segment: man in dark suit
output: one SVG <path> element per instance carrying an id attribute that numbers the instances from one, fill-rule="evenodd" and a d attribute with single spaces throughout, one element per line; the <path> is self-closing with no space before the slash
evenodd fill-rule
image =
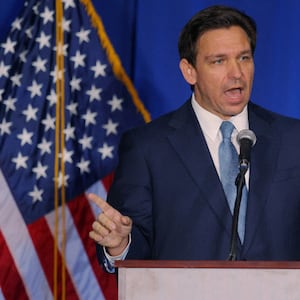
<path id="1" fill-rule="evenodd" d="M 220 156 L 219 149 L 222 139 L 221 125 L 226 121 L 233 125 L 232 143 L 239 152 L 236 136 L 241 129 L 251 129 L 256 135 L 257 141 L 252 150 L 250 168 L 245 177 L 247 197 L 241 219 L 241 231 L 237 243 L 237 260 L 300 260 L 300 121 L 270 112 L 249 101 L 251 92 L 254 73 L 253 55 L 256 43 L 256 25 L 250 17 L 235 9 L 221 6 L 213 6 L 197 13 L 184 27 L 179 39 L 180 68 L 185 79 L 192 88 L 192 96 L 182 107 L 144 126 L 127 132 L 122 139 L 119 150 L 120 158 L 114 181 L 108 195 L 107 203 L 95 195 L 88 196 L 103 210 L 91 227 L 90 237 L 97 242 L 97 252 L 100 263 L 113 272 L 114 260 L 125 259 L 215 260 L 227 260 L 230 248 L 233 206 L 228 201 L 221 180 L 221 166 L 225 158 Z"/>

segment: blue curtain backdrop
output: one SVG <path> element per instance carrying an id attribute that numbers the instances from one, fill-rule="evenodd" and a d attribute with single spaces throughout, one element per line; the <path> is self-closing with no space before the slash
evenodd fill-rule
<path id="1" fill-rule="evenodd" d="M 107 32 L 127 71 L 139 93 L 140 97 L 154 118 L 178 106 L 185 101 L 190 94 L 189 88 L 183 80 L 178 68 L 177 39 L 180 29 L 195 12 L 209 5 L 221 3 L 234 6 L 246 12 L 256 20 L 258 28 L 258 41 L 255 55 L 256 73 L 252 96 L 253 101 L 277 112 L 300 118 L 300 84 L 299 80 L 300 66 L 299 54 L 300 42 L 300 1 L 296 0 L 285 1 L 281 0 L 225 0 L 221 1 L 205 0 L 198 1 L 176 0 L 92 0 L 106 27 Z M 23 5 L 24 0 L 0 1 L 0 42 L 3 42 L 9 30 L 10 25 Z"/>

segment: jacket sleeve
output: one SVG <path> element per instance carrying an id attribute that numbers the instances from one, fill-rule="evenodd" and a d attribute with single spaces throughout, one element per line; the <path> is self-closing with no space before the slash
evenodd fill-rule
<path id="1" fill-rule="evenodd" d="M 131 244 L 126 259 L 146 259 L 151 258 L 152 222 L 152 200 L 151 177 L 145 156 L 145 152 L 142 145 L 136 142 L 137 140 L 134 135 L 134 131 L 124 135 L 120 143 L 119 150 L 119 162 L 115 174 L 113 183 L 108 193 L 107 202 L 115 208 L 122 214 L 130 217 L 133 221 L 133 226 L 131 236 Z M 112 271 L 101 246 L 97 247 L 97 254 L 100 264 L 108 271 Z"/>

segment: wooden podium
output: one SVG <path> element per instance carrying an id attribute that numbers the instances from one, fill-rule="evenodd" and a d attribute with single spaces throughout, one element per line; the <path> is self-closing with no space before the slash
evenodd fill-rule
<path id="1" fill-rule="evenodd" d="M 119 300 L 185 300 L 212 300 L 210 299 L 231 300 L 300 300 L 300 262 L 273 262 L 251 261 L 152 261 L 126 260 L 117 262 L 118 272 L 118 280 Z"/>

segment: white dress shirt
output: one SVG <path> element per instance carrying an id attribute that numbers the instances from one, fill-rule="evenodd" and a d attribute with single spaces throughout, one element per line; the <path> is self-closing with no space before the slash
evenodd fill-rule
<path id="1" fill-rule="evenodd" d="M 219 146 L 222 141 L 222 135 L 220 129 L 221 124 L 224 120 L 219 117 L 206 110 L 197 103 L 193 94 L 192 99 L 192 106 L 204 135 L 207 144 L 213 161 L 218 174 L 220 175 L 219 156 L 218 154 Z M 233 131 L 231 140 L 237 151 L 238 154 L 240 150 L 236 137 L 239 131 L 243 129 L 249 129 L 247 106 L 246 106 L 241 113 L 230 118 L 228 121 L 232 122 L 235 127 L 234 131 Z M 249 172 L 247 172 L 245 178 L 247 189 L 249 182 Z"/>

